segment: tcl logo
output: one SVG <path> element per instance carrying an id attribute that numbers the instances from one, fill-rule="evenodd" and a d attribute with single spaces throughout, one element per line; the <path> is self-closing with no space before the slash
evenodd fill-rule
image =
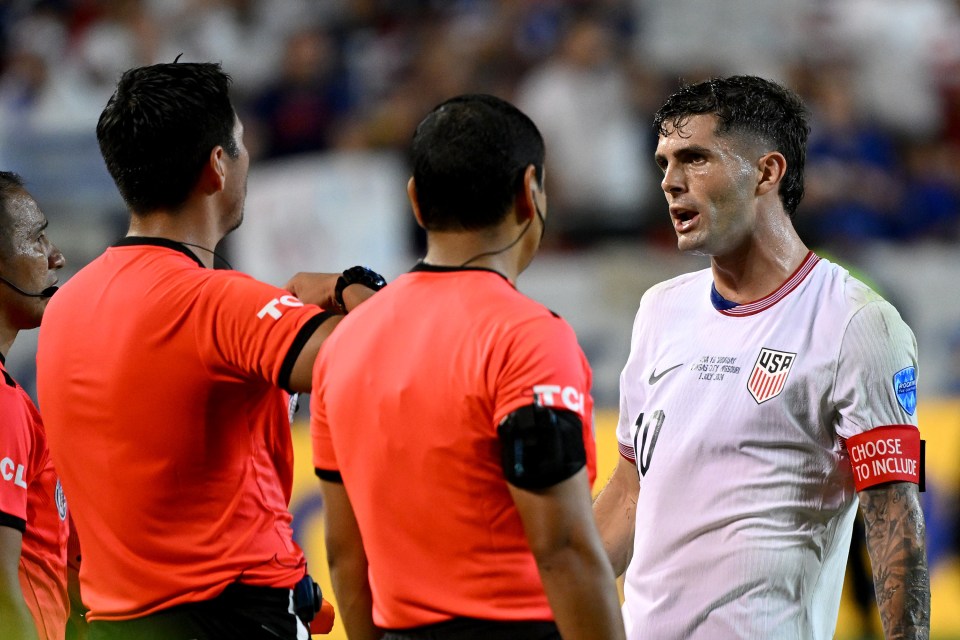
<path id="1" fill-rule="evenodd" d="M 25 481 L 25 467 L 21 464 L 16 464 L 10 457 L 5 457 L 0 462 L 0 477 L 7 481 L 13 481 L 15 485 L 26 489 L 27 485 Z"/>
<path id="2" fill-rule="evenodd" d="M 260 320 L 269 315 L 273 319 L 278 319 L 282 316 L 282 312 L 278 307 L 281 305 L 292 308 L 304 306 L 304 303 L 294 296 L 290 295 L 285 295 L 281 297 L 273 299 L 258 312 L 257 316 Z"/>
<path id="3" fill-rule="evenodd" d="M 578 390 L 570 386 L 564 387 L 557 385 L 535 385 L 533 388 L 534 395 L 538 397 L 542 405 L 556 407 L 561 402 L 568 409 L 582 415 L 584 410 L 584 394 Z"/>

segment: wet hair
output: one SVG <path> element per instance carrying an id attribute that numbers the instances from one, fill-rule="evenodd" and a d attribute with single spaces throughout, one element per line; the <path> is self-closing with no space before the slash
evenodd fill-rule
<path id="1" fill-rule="evenodd" d="M 412 145 L 412 163 L 417 199 L 424 225 L 428 231 L 475 230 L 492 226 L 503 220 L 523 185 L 524 171 L 532 164 L 535 168 L 537 180 L 542 184 L 545 149 L 542 136 L 532 120 L 510 103 L 491 95 L 471 94 L 454 97 L 435 107 L 416 128 Z"/>
<path id="2" fill-rule="evenodd" d="M 213 149 L 220 145 L 232 159 L 239 156 L 239 148 L 234 138 L 235 112 L 229 97 L 230 78 L 216 63 L 182 63 L 174 62 L 134 68 L 125 72 L 100 116 L 96 131 L 101 152 L 107 167 L 128 207 L 135 213 L 147 213 L 161 209 L 176 210 L 186 201 Z"/>
<path id="3" fill-rule="evenodd" d="M 801 100 L 795 93 L 772 81 L 754 76 L 731 76 L 685 85 L 670 97 L 656 113 L 653 124 L 656 135 L 663 136 L 682 128 L 691 116 L 706 114 L 716 115 L 719 121 L 716 130 L 717 135 L 733 135 L 750 136 L 784 155 L 787 167 L 779 188 L 779 197 L 787 214 L 792 217 L 804 194 L 804 165 L 809 128 L 806 109 Z"/>

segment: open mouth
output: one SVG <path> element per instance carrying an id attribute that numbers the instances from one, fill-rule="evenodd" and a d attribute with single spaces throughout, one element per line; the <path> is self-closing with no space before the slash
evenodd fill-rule
<path id="1" fill-rule="evenodd" d="M 675 229 L 678 233 L 682 233 L 691 229 L 695 224 L 700 215 L 696 210 L 681 208 L 675 208 L 671 207 L 670 212 L 672 218 L 674 222 Z"/>

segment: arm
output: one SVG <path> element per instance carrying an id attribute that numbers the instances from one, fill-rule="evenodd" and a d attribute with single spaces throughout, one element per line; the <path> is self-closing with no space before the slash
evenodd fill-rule
<path id="1" fill-rule="evenodd" d="M 38 636 L 31 614 L 23 597 L 18 573 L 22 543 L 22 534 L 18 529 L 0 525 L 0 637 L 9 640 L 37 640 Z"/>
<path id="2" fill-rule="evenodd" d="M 306 392 L 311 390 L 313 365 L 320 347 L 344 316 L 336 315 L 323 322 L 317 329 L 301 350 L 291 371 L 286 387 L 296 392 Z M 303 272 L 296 274 L 284 287 L 305 302 L 313 303 L 325 309 L 335 309 L 339 307 L 334 298 L 334 290 L 339 274 L 308 273 Z M 342 293 L 344 303 L 348 311 L 353 309 L 374 294 L 376 290 L 355 282 L 345 287 Z"/>
<path id="3" fill-rule="evenodd" d="M 320 348 L 325 340 L 344 317 L 339 315 L 333 315 L 320 324 L 301 349 L 292 369 L 287 384 L 287 388 L 295 392 L 310 392 L 312 384 L 312 369 Z"/>
<path id="4" fill-rule="evenodd" d="M 549 601 L 562 636 L 567 640 L 594 638 L 619 639 L 625 637 L 614 578 L 595 527 L 590 509 L 590 496 L 585 468 L 558 484 L 542 490 L 525 490 L 512 485 L 508 486 L 519 513 Z"/>
<path id="5" fill-rule="evenodd" d="M 920 505 L 917 485 L 907 482 L 894 482 L 868 488 L 859 492 L 860 507 L 864 518 L 867 545 L 872 564 L 877 601 L 886 638 L 890 640 L 929 639 L 930 601 L 929 576 L 927 567 L 924 518 Z"/>
<path id="6" fill-rule="evenodd" d="M 67 581 L 67 588 L 70 607 L 68 622 L 68 633 L 72 633 L 72 637 L 78 640 L 82 640 L 87 637 L 87 625 L 85 617 L 88 609 L 83 605 L 80 593 L 79 574 L 81 559 L 81 551 L 75 525 L 70 517 L 70 530 L 68 538 Z"/>
<path id="7" fill-rule="evenodd" d="M 613 474 L 594 502 L 593 512 L 604 548 L 616 575 L 622 575 L 632 559 L 637 500 L 640 488 L 636 465 L 621 456 Z"/>
<path id="8" fill-rule="evenodd" d="M 337 281 L 341 275 L 340 273 L 326 273 L 298 272 L 283 287 L 304 302 L 317 305 L 327 310 L 336 310 L 339 306 L 335 299 L 335 290 Z M 354 283 L 345 287 L 342 294 L 347 311 L 352 310 L 375 293 L 376 289 L 371 289 L 359 283 Z"/>
<path id="9" fill-rule="evenodd" d="M 321 490 L 324 502 L 325 513 L 324 518 L 327 558 L 339 611 L 348 636 L 352 640 L 376 640 L 382 637 L 382 631 L 375 626 L 372 619 L 372 596 L 368 579 L 367 562 L 358 525 L 348 496 L 342 483 L 320 480 Z"/>

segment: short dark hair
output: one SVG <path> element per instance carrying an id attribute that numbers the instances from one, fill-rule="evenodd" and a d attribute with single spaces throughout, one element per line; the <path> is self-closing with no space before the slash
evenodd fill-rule
<path id="1" fill-rule="evenodd" d="M 435 107 L 416 128 L 412 145 L 412 161 L 417 200 L 424 225 L 428 231 L 475 230 L 495 225 L 504 218 L 523 183 L 523 176 L 527 166 L 534 165 L 538 181 L 542 182 L 545 149 L 542 136 L 533 121 L 513 105 L 497 97 L 483 94 L 468 94 L 452 98 Z"/>
<path id="2" fill-rule="evenodd" d="M 134 212 L 145 213 L 162 209 L 175 210 L 185 202 L 213 148 L 221 145 L 230 157 L 237 158 L 240 150 L 234 138 L 236 115 L 229 96 L 230 77 L 215 63 L 181 63 L 173 62 L 130 69 L 123 74 L 99 119 L 96 131 L 101 151 L 107 167 L 128 207 Z"/>
<path id="3" fill-rule="evenodd" d="M 10 240 L 10 231 L 13 220 L 9 208 L 9 201 L 13 196 L 23 192 L 25 188 L 23 179 L 16 173 L 5 171 L 0 171 L 0 245 L 6 254 L 11 247 Z"/>
<path id="4" fill-rule="evenodd" d="M 772 81 L 754 76 L 730 76 L 686 85 L 667 99 L 654 117 L 654 131 L 659 136 L 669 135 L 671 129 L 681 129 L 691 115 L 714 114 L 719 118 L 716 134 L 751 134 L 784 155 L 787 163 L 787 169 L 779 189 L 779 197 L 787 214 L 792 217 L 804 194 L 804 165 L 809 128 L 806 109 L 801 100 L 795 93 Z"/>

